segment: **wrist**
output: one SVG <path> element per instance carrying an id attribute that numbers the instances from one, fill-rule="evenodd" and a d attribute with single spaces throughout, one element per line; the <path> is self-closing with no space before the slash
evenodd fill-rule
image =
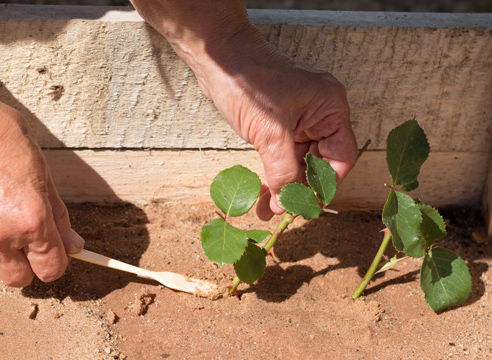
<path id="1" fill-rule="evenodd" d="M 202 89 L 210 99 L 212 93 L 214 87 L 225 86 L 225 82 L 243 82 L 243 86 L 247 86 L 247 82 L 243 80 L 253 75 L 254 69 L 260 67 L 264 68 L 269 63 L 274 64 L 275 62 L 272 58 L 278 57 L 263 38 L 257 29 L 253 25 L 249 24 L 234 33 L 220 39 L 216 39 L 199 43 L 189 42 L 184 42 L 177 44 L 174 48 L 177 53 L 190 67 L 193 71 Z"/>

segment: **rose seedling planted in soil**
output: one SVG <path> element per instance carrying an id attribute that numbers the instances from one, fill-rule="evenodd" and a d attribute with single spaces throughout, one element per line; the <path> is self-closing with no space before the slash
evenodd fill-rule
<path id="1" fill-rule="evenodd" d="M 423 259 L 420 275 L 420 286 L 425 295 L 426 303 L 436 312 L 449 308 L 458 306 L 465 302 L 471 292 L 472 283 L 468 268 L 464 261 L 452 251 L 434 246 L 435 241 L 446 236 L 445 224 L 438 211 L 407 194 L 419 186 L 418 177 L 422 165 L 428 157 L 430 150 L 426 135 L 415 119 L 408 121 L 391 131 L 387 139 L 387 164 L 392 180 L 388 197 L 382 213 L 382 221 L 386 226 L 384 238 L 379 250 L 365 277 L 352 296 L 355 299 L 359 297 L 376 272 L 385 271 L 397 264 L 399 260 L 396 256 L 387 262 L 380 265 L 381 259 L 391 239 L 396 250 L 410 257 Z"/>
<path id="2" fill-rule="evenodd" d="M 415 120 L 409 120 L 395 129 L 389 134 L 387 142 L 387 162 L 392 181 L 388 198 L 383 210 L 382 219 L 386 226 L 384 239 L 378 252 L 364 279 L 353 294 L 354 300 L 359 297 L 375 273 L 388 270 L 402 260 L 396 256 L 381 265 L 381 260 L 391 239 L 396 250 L 410 257 L 418 258 L 423 257 L 420 280 L 421 287 L 428 305 L 436 312 L 462 304 L 468 297 L 471 291 L 471 278 L 465 262 L 450 250 L 434 247 L 435 241 L 444 237 L 446 233 L 444 221 L 436 209 L 421 203 L 419 199 L 413 199 L 407 193 L 417 188 L 419 184 L 417 180 L 422 165 L 429 155 L 430 149 L 425 133 Z M 286 212 L 281 221 L 273 233 L 262 230 L 242 230 L 230 224 L 227 219 L 246 214 L 253 206 L 260 192 L 261 182 L 257 174 L 242 166 L 238 165 L 224 170 L 218 174 L 212 183 L 210 192 L 213 202 L 222 213 L 219 218 L 213 220 L 201 229 L 201 242 L 203 251 L 209 259 L 221 265 L 233 264 L 237 275 L 230 287 L 229 293 L 234 294 L 241 281 L 251 284 L 263 276 L 266 265 L 265 257 L 276 241 L 298 215 L 308 220 L 316 218 L 324 211 L 335 195 L 337 186 L 336 173 L 326 161 L 308 153 L 305 158 L 307 186 L 299 183 L 288 184 L 281 190 L 280 201 Z"/>
<path id="3" fill-rule="evenodd" d="M 228 264 L 233 264 L 237 275 L 230 290 L 231 294 L 235 293 L 237 287 L 241 281 L 250 284 L 262 277 L 266 266 L 265 256 L 285 229 L 299 214 L 308 220 L 318 217 L 323 212 L 323 207 L 329 204 L 335 194 L 337 185 L 335 172 L 327 162 L 311 154 L 306 154 L 305 161 L 307 165 L 306 175 L 309 186 L 297 183 L 288 184 L 281 190 L 280 201 L 286 212 L 273 234 L 268 231 L 251 229 L 246 231 L 237 228 L 226 221 L 231 217 L 241 216 L 249 211 L 256 201 L 261 190 L 261 182 L 257 174 L 242 166 L 238 165 L 224 170 L 218 174 L 212 183 L 210 190 L 211 198 L 223 215 L 219 218 L 213 220 L 202 228 L 201 235 L 202 248 L 206 256 L 211 260 L 221 265 Z M 258 245 L 266 241 L 262 248 Z"/>

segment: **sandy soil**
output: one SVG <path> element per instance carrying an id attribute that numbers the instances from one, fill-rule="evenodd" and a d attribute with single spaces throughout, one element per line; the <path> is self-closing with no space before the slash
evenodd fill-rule
<path id="1" fill-rule="evenodd" d="M 492 297 L 490 293 L 492 272 L 492 249 L 484 236 L 480 213 L 469 209 L 443 209 L 444 216 L 449 223 L 446 247 L 454 250 L 468 262 L 473 278 L 473 292 L 468 302 L 460 308 L 436 314 L 427 306 L 419 287 L 419 260 L 410 259 L 376 279 L 359 300 L 353 301 L 350 296 L 368 267 L 382 239 L 380 218 L 376 215 L 354 214 L 325 215 L 315 221 L 294 223 L 275 248 L 275 258 L 269 257 L 265 276 L 252 286 L 240 285 L 239 298 L 226 296 L 212 300 L 170 290 L 153 281 L 72 259 L 65 277 L 47 285 L 38 281 L 21 290 L 8 288 L 0 284 L 0 359 L 254 359 L 479 359 L 492 358 Z M 85 204 L 69 206 L 73 228 L 86 239 L 86 248 L 152 270 L 172 271 L 215 282 L 223 288 L 229 284 L 234 274 L 231 265 L 221 268 L 207 260 L 201 251 L 199 237 L 201 226 L 215 216 L 213 206 L 188 207 L 153 204 L 140 208 L 131 205 L 110 207 Z M 274 229 L 277 218 L 268 223 L 259 222 L 252 213 L 237 223 L 244 228 Z"/>

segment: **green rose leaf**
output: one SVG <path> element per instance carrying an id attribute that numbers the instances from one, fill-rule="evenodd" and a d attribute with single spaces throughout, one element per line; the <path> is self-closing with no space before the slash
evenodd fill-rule
<path id="1" fill-rule="evenodd" d="M 467 300 L 472 290 L 472 280 L 468 268 L 463 260 L 453 252 L 449 250 L 441 248 L 435 248 L 430 250 L 424 258 L 421 270 L 420 286 L 425 295 L 426 302 L 435 312 L 439 312 L 447 308 L 459 306 Z"/>
<path id="2" fill-rule="evenodd" d="M 308 183 L 316 193 L 319 200 L 326 206 L 332 201 L 337 189 L 337 180 L 336 173 L 327 161 L 317 157 L 310 153 L 306 153 L 305 160 L 307 166 L 306 175 Z"/>
<path id="3" fill-rule="evenodd" d="M 429 155 L 430 147 L 425 134 L 423 130 L 415 119 L 406 122 L 391 131 L 387 139 L 387 162 L 390 174 L 392 178 L 393 185 L 405 185 L 414 183 L 418 176 L 422 165 Z M 415 188 L 415 183 L 411 187 Z"/>
<path id="4" fill-rule="evenodd" d="M 266 263 L 265 255 L 262 249 L 255 244 L 249 243 L 242 257 L 234 264 L 234 268 L 239 279 L 245 283 L 250 284 L 262 277 L 265 271 Z"/>
<path id="5" fill-rule="evenodd" d="M 201 244 L 204 252 L 208 259 L 222 265 L 227 264 L 231 264 L 238 260 L 243 254 L 245 249 L 248 245 L 248 237 L 243 230 L 236 228 L 220 218 L 214 220 L 202 227 L 201 234 Z"/>
<path id="6" fill-rule="evenodd" d="M 424 242 L 425 241 L 427 247 L 429 247 L 437 240 L 447 235 L 444 221 L 438 211 L 430 206 L 426 205 L 419 205 L 422 215 L 423 220 L 420 229 L 420 235 Z"/>
<path id="7" fill-rule="evenodd" d="M 418 180 L 416 180 L 412 182 L 404 185 L 401 190 L 405 192 L 410 192 L 418 188 L 419 184 Z"/>
<path id="8" fill-rule="evenodd" d="M 419 235 L 420 225 L 422 221 L 422 215 L 419 207 L 410 196 L 404 193 L 396 191 L 392 189 L 389 195 L 383 210 L 382 219 L 383 223 L 388 227 L 392 235 L 393 243 L 396 249 L 403 252 L 409 256 L 418 258 L 423 256 L 425 252 L 425 242 L 421 241 Z"/>
<path id="9" fill-rule="evenodd" d="M 280 194 L 280 201 L 285 210 L 290 213 L 296 215 L 301 215 L 307 220 L 316 218 L 320 215 L 322 210 L 314 193 L 311 189 L 304 185 L 297 183 L 291 183 L 283 187 Z"/>
<path id="10" fill-rule="evenodd" d="M 261 243 L 267 239 L 271 234 L 271 232 L 263 230 L 247 230 L 246 233 L 249 239 L 250 240 L 256 243 Z"/>
<path id="11" fill-rule="evenodd" d="M 424 256 L 425 255 L 426 247 L 425 240 L 424 240 L 420 237 L 419 236 L 419 241 L 409 246 L 405 249 L 403 251 L 406 255 L 415 258 L 420 258 Z"/>
<path id="12" fill-rule="evenodd" d="M 248 212 L 254 204 L 260 192 L 261 186 L 261 182 L 257 174 L 246 168 L 240 165 L 236 165 L 220 172 L 214 179 L 211 185 L 210 192 L 211 197 L 214 203 L 225 215 L 234 217 L 242 215 Z"/>

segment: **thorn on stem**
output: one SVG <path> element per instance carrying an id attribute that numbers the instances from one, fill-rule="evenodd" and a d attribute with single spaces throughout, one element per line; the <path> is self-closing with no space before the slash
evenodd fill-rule
<path id="1" fill-rule="evenodd" d="M 358 154 L 358 158 L 360 158 L 362 154 L 362 153 L 366 151 L 371 142 L 371 139 L 368 139 L 365 144 L 361 149 Z"/>
<path id="2" fill-rule="evenodd" d="M 330 213 L 337 214 L 340 213 L 336 210 L 331 209 L 324 207 L 321 209 L 325 212 Z"/>
<path id="3" fill-rule="evenodd" d="M 216 210 L 215 209 L 215 213 L 221 218 L 222 218 L 225 222 L 226 220 L 225 216 L 221 214 L 221 213 Z"/>

